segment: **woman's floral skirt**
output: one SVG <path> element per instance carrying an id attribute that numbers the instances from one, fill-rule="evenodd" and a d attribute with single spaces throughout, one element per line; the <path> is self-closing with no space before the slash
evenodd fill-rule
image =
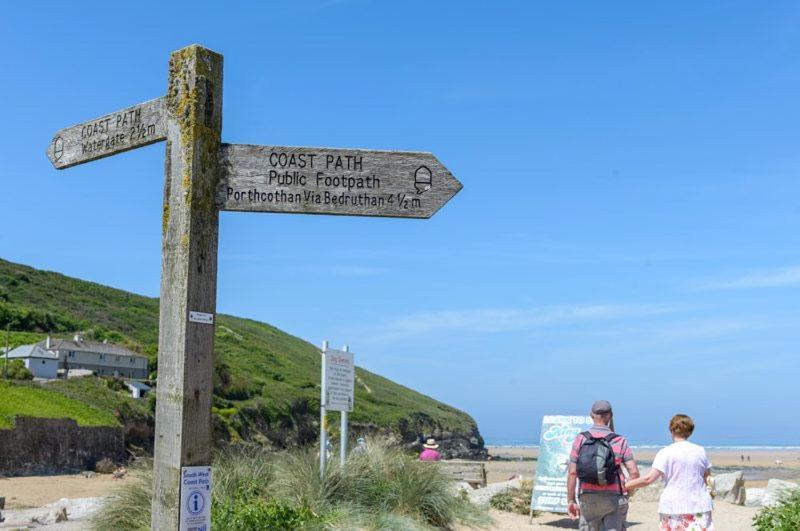
<path id="1" fill-rule="evenodd" d="M 712 512 L 703 512 L 705 513 L 671 515 L 665 514 L 660 514 L 660 524 L 659 531 L 714 531 L 714 526 L 712 520 Z"/>

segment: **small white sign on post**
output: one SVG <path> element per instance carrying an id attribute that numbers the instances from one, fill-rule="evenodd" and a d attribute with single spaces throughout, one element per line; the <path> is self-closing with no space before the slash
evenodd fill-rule
<path id="1" fill-rule="evenodd" d="M 355 371 L 353 353 L 340 350 L 328 349 L 325 354 L 325 377 L 326 381 L 324 386 L 325 394 L 323 398 L 327 411 L 343 411 L 348 412 L 353 410 L 354 400 L 354 387 Z"/>
<path id="2" fill-rule="evenodd" d="M 214 314 L 196 311 L 189 311 L 189 321 L 202 324 L 214 324 Z"/>
<path id="3" fill-rule="evenodd" d="M 210 515 L 211 505 L 212 479 L 210 466 L 191 466 L 181 468 L 180 509 L 180 522 L 179 527 L 180 531 L 211 531 L 211 519 Z"/>

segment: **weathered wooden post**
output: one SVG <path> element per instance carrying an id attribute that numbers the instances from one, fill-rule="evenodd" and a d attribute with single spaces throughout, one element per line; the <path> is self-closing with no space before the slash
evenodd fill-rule
<path id="1" fill-rule="evenodd" d="M 166 98 L 166 149 L 162 236 L 162 265 L 160 306 L 158 370 L 152 530 L 178 530 L 179 520 L 178 501 L 182 466 L 210 465 L 212 379 L 213 371 L 219 213 L 214 200 L 220 175 L 218 161 L 222 121 L 222 56 L 202 47 L 194 45 L 174 52 L 170 57 L 168 90 Z"/>
<path id="2" fill-rule="evenodd" d="M 211 419 L 219 210 L 414 218 L 430 218 L 463 187 L 431 153 L 325 148 L 221 144 L 222 108 L 222 56 L 195 44 L 170 55 L 168 94 L 55 132 L 46 153 L 55 168 L 64 169 L 157 142 L 167 140 L 162 228 L 162 264 L 152 530 L 202 529 L 209 524 L 211 481 L 210 475 Z M 338 359 L 347 361 L 349 383 L 343 387 L 340 381 L 338 399 L 330 403 L 326 392 L 322 392 L 320 468 L 323 473 L 326 462 L 326 410 L 349 411 L 353 405 L 353 363 L 347 352 L 338 352 Z M 343 416 L 342 448 L 346 453 L 346 412 Z"/>

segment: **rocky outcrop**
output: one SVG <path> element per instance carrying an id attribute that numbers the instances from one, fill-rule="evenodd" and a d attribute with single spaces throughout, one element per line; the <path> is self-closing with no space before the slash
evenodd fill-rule
<path id="1" fill-rule="evenodd" d="M 767 507 L 776 505 L 780 500 L 782 496 L 794 490 L 800 488 L 799 484 L 795 482 L 772 478 L 768 482 L 766 488 L 748 488 L 746 497 L 745 506 L 754 507 Z"/>
<path id="2" fill-rule="evenodd" d="M 106 500 L 105 498 L 87 498 L 69 499 L 63 498 L 59 501 L 37 508 L 13 509 L 4 511 L 5 520 L 3 527 L 18 529 L 27 529 L 53 526 L 60 529 L 65 528 L 54 524 L 67 522 L 74 523 L 69 529 L 84 529 L 88 527 L 88 520 L 99 512 Z"/>
<path id="3" fill-rule="evenodd" d="M 257 407 L 242 408 L 231 420 L 224 420 L 215 415 L 213 425 L 215 446 L 224 446 L 237 437 L 271 448 L 282 449 L 317 444 L 319 436 L 319 411 L 317 403 L 300 399 L 292 403 L 287 414 L 277 416 Z M 402 419 L 394 426 L 381 426 L 369 423 L 350 422 L 349 432 L 351 439 L 361 436 L 384 436 L 398 439 L 411 452 L 421 451 L 423 442 L 428 438 L 434 438 L 440 445 L 440 451 L 445 459 L 472 459 L 485 460 L 488 454 L 477 426 L 473 423 L 464 433 L 446 429 L 434 419 L 422 413 L 411 413 L 407 419 Z M 338 422 L 332 425 L 330 429 L 338 431 Z M 236 430 L 230 429 L 235 422 Z"/>
<path id="4" fill-rule="evenodd" d="M 745 506 L 750 507 L 760 507 L 764 506 L 764 501 L 766 493 L 766 488 L 746 488 L 746 495 Z"/>
<path id="5" fill-rule="evenodd" d="M 512 489 L 517 489 L 521 487 L 522 483 L 522 478 L 518 477 L 508 481 L 490 484 L 483 488 L 474 489 L 462 487 L 468 498 L 474 505 L 485 506 L 489 505 L 492 498 L 496 495 Z"/>
<path id="6" fill-rule="evenodd" d="M 723 501 L 737 505 L 745 505 L 746 497 L 746 492 L 744 484 L 744 478 L 742 470 L 730 473 L 713 476 L 714 484 L 714 490 L 716 494 L 716 500 Z"/>
<path id="7" fill-rule="evenodd" d="M 787 494 L 793 490 L 800 488 L 799 484 L 794 482 L 778 479 L 770 479 L 767 484 L 764 494 L 763 505 L 768 506 L 772 506 L 778 503 L 783 495 Z"/>
<path id="8" fill-rule="evenodd" d="M 77 472 L 94 468 L 96 462 L 104 458 L 117 462 L 125 458 L 125 446 L 122 428 L 78 426 L 73 419 L 51 419 L 24 417 L 16 417 L 14 429 L 0 431 L 0 473 L 6 475 L 26 475 Z"/>
<path id="9" fill-rule="evenodd" d="M 411 421 L 403 419 L 399 422 L 397 428 L 404 444 L 410 451 L 421 451 L 423 442 L 429 438 L 435 439 L 440 446 L 440 451 L 445 459 L 476 459 L 485 460 L 488 455 L 483 439 L 479 432 L 477 425 L 472 424 L 466 432 L 454 432 L 443 427 L 433 419 L 421 413 L 411 413 Z"/>

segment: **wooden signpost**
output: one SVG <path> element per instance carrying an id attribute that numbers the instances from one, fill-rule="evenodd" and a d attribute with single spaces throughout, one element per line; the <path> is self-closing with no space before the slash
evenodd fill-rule
<path id="1" fill-rule="evenodd" d="M 221 154 L 222 174 L 217 195 L 217 202 L 221 210 L 394 217 L 429 218 L 462 188 L 461 184 L 431 153 L 369 150 L 223 144 Z"/>
<path id="2" fill-rule="evenodd" d="M 461 185 L 432 154 L 344 149 L 222 144 L 222 55 L 194 44 L 170 54 L 167 95 L 57 132 L 48 146 L 47 155 L 56 169 L 63 169 L 166 139 L 164 197 L 162 227 L 162 260 L 152 529 L 162 531 L 201 526 L 200 496 L 194 492 L 191 505 L 180 504 L 186 488 L 197 488 L 188 479 L 201 467 L 210 465 L 212 386 L 216 297 L 219 210 L 429 218 L 461 189 Z"/>

